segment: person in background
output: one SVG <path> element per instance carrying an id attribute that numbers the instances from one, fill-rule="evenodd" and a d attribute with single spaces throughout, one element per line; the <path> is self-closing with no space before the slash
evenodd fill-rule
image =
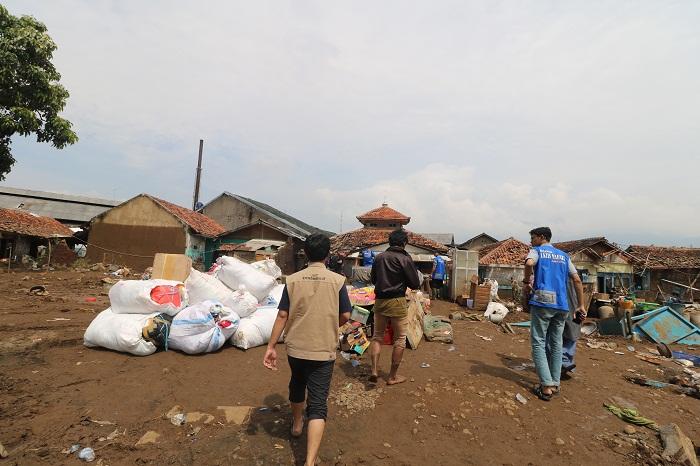
<path id="1" fill-rule="evenodd" d="M 569 312 L 566 319 L 562 336 L 562 362 L 561 379 L 571 379 L 571 373 L 576 369 L 575 358 L 576 348 L 577 342 L 580 336 L 581 325 L 585 317 L 580 314 L 577 310 L 579 306 L 571 280 L 567 287 L 567 297 L 569 301 Z M 550 352 L 550 348 L 548 344 L 546 348 L 548 355 Z"/>
<path id="2" fill-rule="evenodd" d="M 390 248 L 376 257 L 371 272 L 371 280 L 375 287 L 376 300 L 373 308 L 374 318 L 374 332 L 370 351 L 372 368 L 370 382 L 375 384 L 378 380 L 378 367 L 385 330 L 389 320 L 393 331 L 393 346 L 391 368 L 387 381 L 387 385 L 393 385 L 405 382 L 406 378 L 397 374 L 406 344 L 406 338 L 408 327 L 408 306 L 406 298 L 407 287 L 414 290 L 421 288 L 417 270 L 410 256 L 405 250 L 408 239 L 407 232 L 401 228 L 392 232 L 389 237 Z"/>
<path id="3" fill-rule="evenodd" d="M 533 390 L 537 397 L 548 402 L 559 390 L 562 362 L 562 336 L 569 308 L 567 293 L 567 283 L 569 278 L 573 281 L 578 303 L 583 303 L 583 289 L 581 279 L 567 254 L 553 247 L 550 242 L 552 236 L 551 229 L 545 226 L 530 231 L 532 248 L 526 259 L 523 292 L 529 298 L 524 304 L 531 314 L 531 343 L 533 360 L 540 382 Z M 580 304 L 575 311 L 584 318 L 586 314 L 584 307 Z"/>
<path id="4" fill-rule="evenodd" d="M 436 299 L 440 297 L 441 291 L 443 287 L 445 277 L 446 269 L 446 265 L 444 259 L 438 254 L 440 253 L 434 252 L 433 267 L 431 273 L 431 287 L 433 291 L 433 295 L 432 298 Z"/>
<path id="5" fill-rule="evenodd" d="M 362 265 L 365 267 L 371 267 L 373 264 L 376 254 L 375 252 L 367 248 L 362 250 Z"/>
<path id="6" fill-rule="evenodd" d="M 278 313 L 263 362 L 264 366 L 273 371 L 277 370 L 278 357 L 275 347 L 286 327 L 285 341 L 287 356 L 291 371 L 289 394 L 293 418 L 291 433 L 293 437 L 301 436 L 304 425 L 303 413 L 305 404 L 308 423 L 306 466 L 315 464 L 324 431 L 327 414 L 327 402 L 338 343 L 338 328 L 349 320 L 352 308 L 345 284 L 345 277 L 327 270 L 324 264 L 330 250 L 330 239 L 323 234 L 317 233 L 308 236 L 303 247 L 310 263 L 306 269 L 288 276 L 278 308 Z"/>

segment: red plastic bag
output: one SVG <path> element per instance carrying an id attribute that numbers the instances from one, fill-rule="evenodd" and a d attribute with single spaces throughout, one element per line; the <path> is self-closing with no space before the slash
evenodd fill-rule
<path id="1" fill-rule="evenodd" d="M 391 324 L 391 320 L 387 321 L 387 326 L 384 333 L 384 337 L 383 344 L 386 345 L 392 345 L 394 340 L 393 335 L 393 328 Z"/>
<path id="2" fill-rule="evenodd" d="M 180 286 L 161 285 L 153 288 L 150 294 L 151 298 L 155 303 L 163 305 L 164 304 L 172 304 L 176 307 L 180 307 L 182 303 L 182 298 L 179 287 Z"/>

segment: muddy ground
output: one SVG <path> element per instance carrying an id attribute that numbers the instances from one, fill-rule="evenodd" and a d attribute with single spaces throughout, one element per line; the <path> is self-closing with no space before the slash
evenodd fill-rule
<path id="1" fill-rule="evenodd" d="M 82 346 L 82 334 L 93 317 L 109 305 L 99 280 L 105 275 L 97 272 L 0 273 L 0 441 L 10 454 L 0 465 L 79 464 L 74 454 L 64 453 L 73 443 L 94 448 L 98 464 L 252 465 L 293 464 L 303 458 L 306 440 L 289 440 L 289 409 L 286 400 L 289 371 L 285 364 L 276 374 L 262 368 L 263 347 L 245 352 L 229 346 L 214 354 L 191 356 L 168 350 L 143 358 Z M 604 464 L 660 464 L 661 444 L 655 432 L 639 426 L 633 434 L 623 433 L 626 424 L 603 408 L 603 403 L 614 395 L 636 404 L 641 414 L 661 424 L 676 422 L 696 444 L 700 444 L 699 400 L 668 391 L 634 385 L 623 378 L 634 371 L 658 380 L 682 368 L 670 362 L 657 366 L 637 358 L 622 339 L 605 340 L 617 343 L 620 354 L 579 344 L 578 369 L 575 379 L 564 382 L 562 395 L 549 403 L 537 400 L 529 391 L 536 379 L 531 367 L 527 330 L 511 336 L 489 322 L 455 321 L 455 345 L 423 341 L 416 351 L 407 350 L 401 370 L 410 381 L 396 387 L 367 388 L 367 359 L 357 368 L 338 357 L 333 381 L 328 424 L 321 451 L 323 465 Z M 177 405 L 190 415 L 187 424 L 175 427 L 164 415 Z M 27 296 L 30 285 L 45 284 L 49 296 Z M 455 308 L 454 303 L 436 302 L 432 312 L 445 315 Z M 160 435 L 153 444 L 135 445 L 149 430 Z M 230 407 L 252 407 L 249 420 L 235 419 L 241 411 Z M 636 352 L 652 348 L 652 344 L 635 344 Z M 529 400 L 523 405 L 514 399 L 519 392 Z M 388 347 L 382 363 L 388 369 Z"/>

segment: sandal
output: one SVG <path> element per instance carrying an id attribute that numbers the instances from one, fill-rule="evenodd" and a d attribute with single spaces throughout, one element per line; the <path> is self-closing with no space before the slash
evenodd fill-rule
<path id="1" fill-rule="evenodd" d="M 550 401 L 552 398 L 552 394 L 548 394 L 543 391 L 543 387 L 542 385 L 538 385 L 533 389 L 533 393 L 540 399 L 544 401 Z"/>

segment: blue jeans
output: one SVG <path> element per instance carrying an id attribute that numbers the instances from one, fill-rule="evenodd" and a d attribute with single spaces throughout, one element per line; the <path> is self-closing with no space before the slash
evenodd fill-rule
<path id="1" fill-rule="evenodd" d="M 576 351 L 577 340 L 571 340 L 563 336 L 562 341 L 562 369 L 567 370 L 575 364 L 574 359 Z M 550 348 L 548 343 L 546 346 L 547 357 L 549 358 L 551 353 Z"/>
<path id="2" fill-rule="evenodd" d="M 562 336 L 568 312 L 559 310 L 530 305 L 531 326 L 530 330 L 531 336 L 532 357 L 541 386 L 559 386 L 562 366 Z"/>

